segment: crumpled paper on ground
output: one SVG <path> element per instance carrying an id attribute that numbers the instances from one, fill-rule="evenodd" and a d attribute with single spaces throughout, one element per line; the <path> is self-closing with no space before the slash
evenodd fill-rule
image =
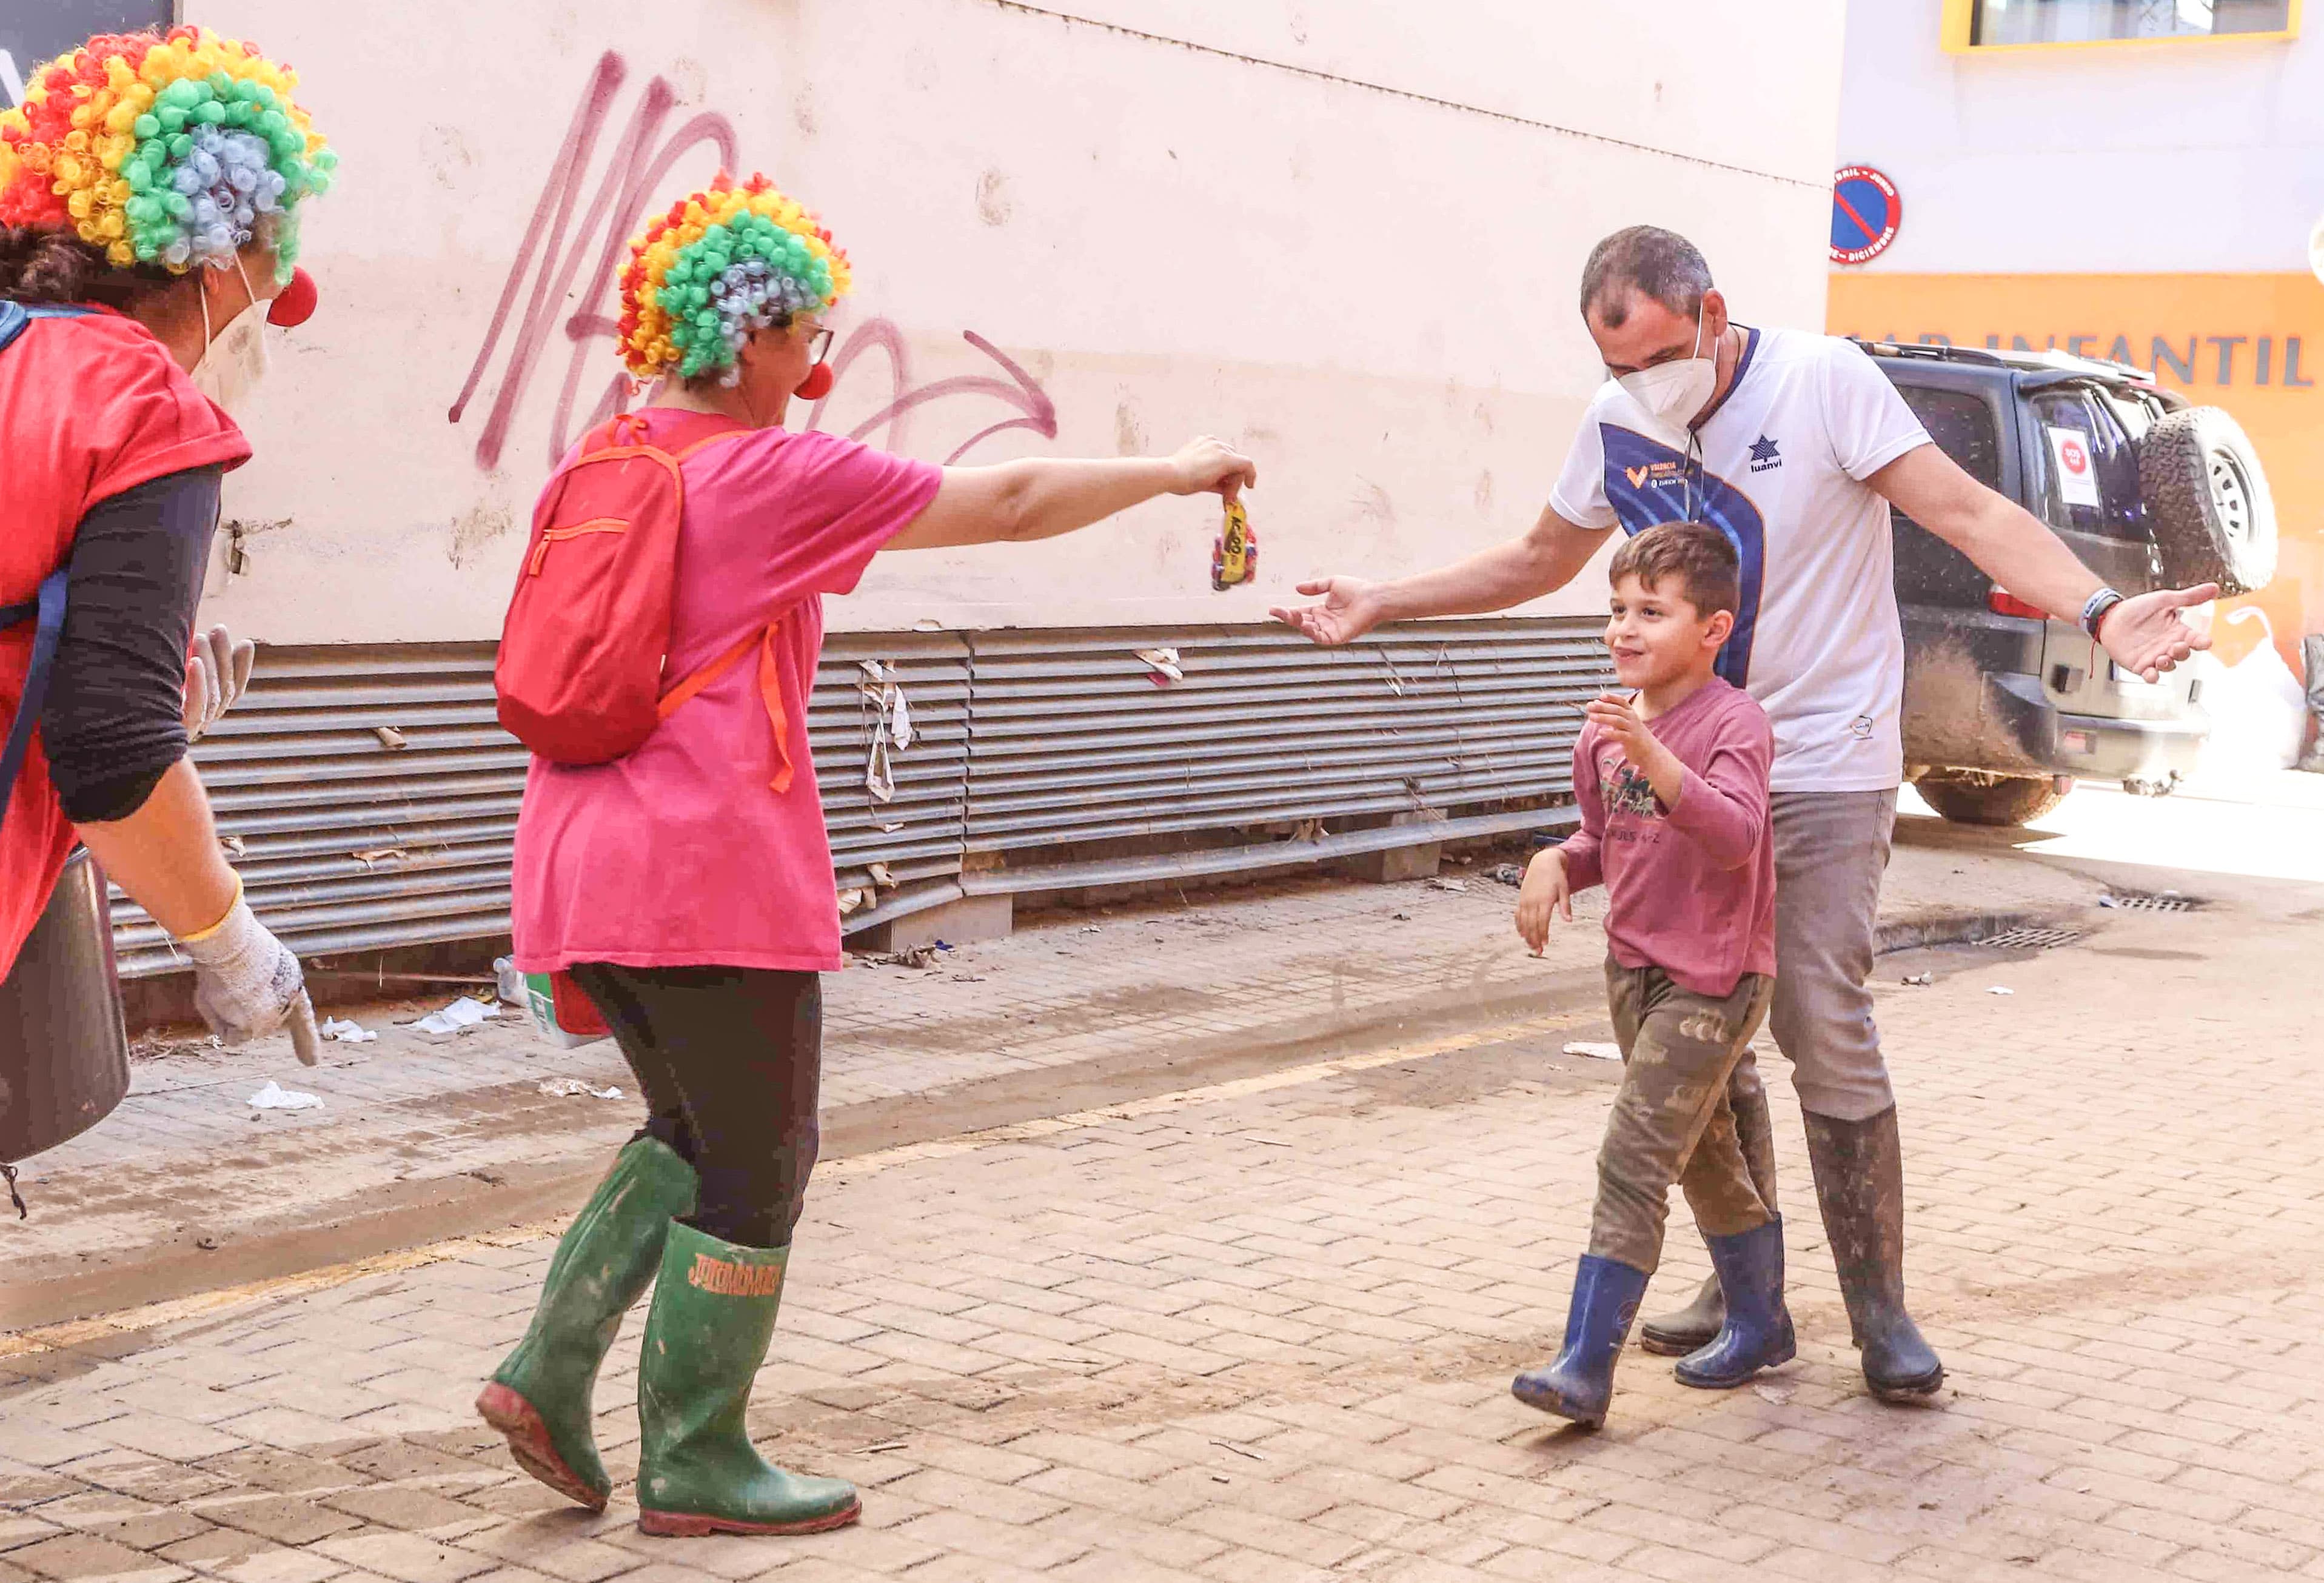
<path id="1" fill-rule="evenodd" d="M 292 1110 L 321 1108 L 324 1102 L 318 1096 L 309 1093 L 283 1090 L 274 1080 L 269 1080 L 263 1089 L 252 1096 L 247 1102 L 253 1108 L 260 1109 L 281 1109 Z"/>
<path id="2" fill-rule="evenodd" d="M 599 1090 L 578 1079 L 565 1078 L 543 1081 L 538 1087 L 542 1094 L 558 1097 L 588 1097 L 602 1100 L 617 1100 L 622 1097 L 622 1091 L 618 1086 Z"/>
<path id="3" fill-rule="evenodd" d="M 487 1006 L 464 995 L 438 1011 L 427 1015 L 410 1025 L 416 1032 L 438 1035 L 450 1035 L 499 1015 L 498 1008 Z"/>
<path id="4" fill-rule="evenodd" d="M 352 1020 L 326 1017 L 318 1030 L 323 1038 L 343 1043 L 358 1044 L 375 1041 L 379 1035 L 375 1031 L 364 1029 Z"/>

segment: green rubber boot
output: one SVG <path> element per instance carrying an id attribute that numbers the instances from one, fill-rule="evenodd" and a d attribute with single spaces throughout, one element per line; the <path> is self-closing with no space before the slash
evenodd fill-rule
<path id="1" fill-rule="evenodd" d="M 594 1443 L 592 1394 L 596 1375 L 625 1315 L 658 1269 L 673 1216 L 691 1211 L 698 1183 L 692 1167 L 659 1140 L 648 1137 L 634 1139 L 622 1149 L 610 1173 L 563 1237 L 551 1263 L 530 1330 L 480 1394 L 475 1408 L 488 1424 L 506 1436 L 513 1459 L 534 1477 L 595 1512 L 604 1509 L 612 1486 Z"/>
<path id="2" fill-rule="evenodd" d="M 755 1249 L 725 1242 L 682 1223 L 672 1224 L 648 1321 L 640 1374 L 641 1464 L 637 1482 L 640 1531 L 651 1535 L 800 1534 L 842 1527 L 861 1516 L 855 1488 L 844 1480 L 793 1475 L 765 1463 L 750 1442 L 744 1415 L 753 1382 L 771 1341 L 789 1249 Z"/>

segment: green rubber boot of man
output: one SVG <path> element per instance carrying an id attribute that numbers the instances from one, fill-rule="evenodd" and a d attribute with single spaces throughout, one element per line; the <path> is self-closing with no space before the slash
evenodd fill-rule
<path id="1" fill-rule="evenodd" d="M 622 1148 L 612 1170 L 559 1241 L 528 1333 L 494 1374 L 476 1402 L 477 1411 L 490 1426 L 506 1435 L 512 1458 L 532 1477 L 594 1512 L 604 1509 L 612 1486 L 595 1444 L 592 1395 L 596 1375 L 625 1315 L 659 1268 L 673 1217 L 691 1211 L 698 1186 L 694 1169 L 657 1138 L 641 1135 Z"/>
<path id="2" fill-rule="evenodd" d="M 844 1480 L 792 1474 L 767 1464 L 751 1443 L 744 1421 L 751 1391 L 773 1335 L 789 1249 L 743 1247 L 678 1222 L 671 1229 L 646 1330 L 638 1387 L 641 1438 L 637 1490 L 640 1531 L 660 1536 L 812 1533 L 853 1523 L 862 1514 L 855 1488 Z"/>

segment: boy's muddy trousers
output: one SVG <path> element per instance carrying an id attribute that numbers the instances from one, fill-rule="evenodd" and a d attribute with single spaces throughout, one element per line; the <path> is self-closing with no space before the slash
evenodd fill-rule
<path id="1" fill-rule="evenodd" d="M 1753 1063 L 1748 1044 L 1766 1017 L 1774 980 L 1764 975 L 1745 974 L 1724 999 L 1695 994 L 1673 982 L 1659 968 L 1628 969 L 1609 959 L 1606 968 L 1612 1019 L 1626 1068 L 1599 1160 L 1599 1184 L 1589 1252 L 1650 1274 L 1658 1266 L 1671 1183 L 1680 1183 L 1701 1229 L 1708 1235 L 1729 1236 L 1755 1230 L 1772 1219 L 1775 1208 L 1760 1192 L 1738 1134 L 1729 1090 L 1739 1068 Z"/>

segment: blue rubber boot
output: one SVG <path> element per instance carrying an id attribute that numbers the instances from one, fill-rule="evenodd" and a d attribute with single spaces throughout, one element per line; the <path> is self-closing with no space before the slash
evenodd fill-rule
<path id="1" fill-rule="evenodd" d="M 1763 1369 L 1791 1360 L 1796 1353 L 1794 1326 L 1784 1299 L 1784 1247 L 1781 1216 L 1754 1230 L 1737 1235 L 1705 1238 L 1725 1299 L 1725 1317 L 1720 1332 L 1710 1343 L 1678 1361 L 1674 1372 L 1680 1383 L 1701 1388 L 1725 1389 L 1743 1385 Z"/>
<path id="2" fill-rule="evenodd" d="M 1610 1400 L 1615 1366 L 1648 1282 L 1648 1274 L 1618 1262 L 1586 1254 L 1579 1259 L 1562 1351 L 1550 1367 L 1519 1374 L 1512 1383 L 1512 1394 L 1529 1405 L 1594 1430 L 1603 1424 Z"/>

